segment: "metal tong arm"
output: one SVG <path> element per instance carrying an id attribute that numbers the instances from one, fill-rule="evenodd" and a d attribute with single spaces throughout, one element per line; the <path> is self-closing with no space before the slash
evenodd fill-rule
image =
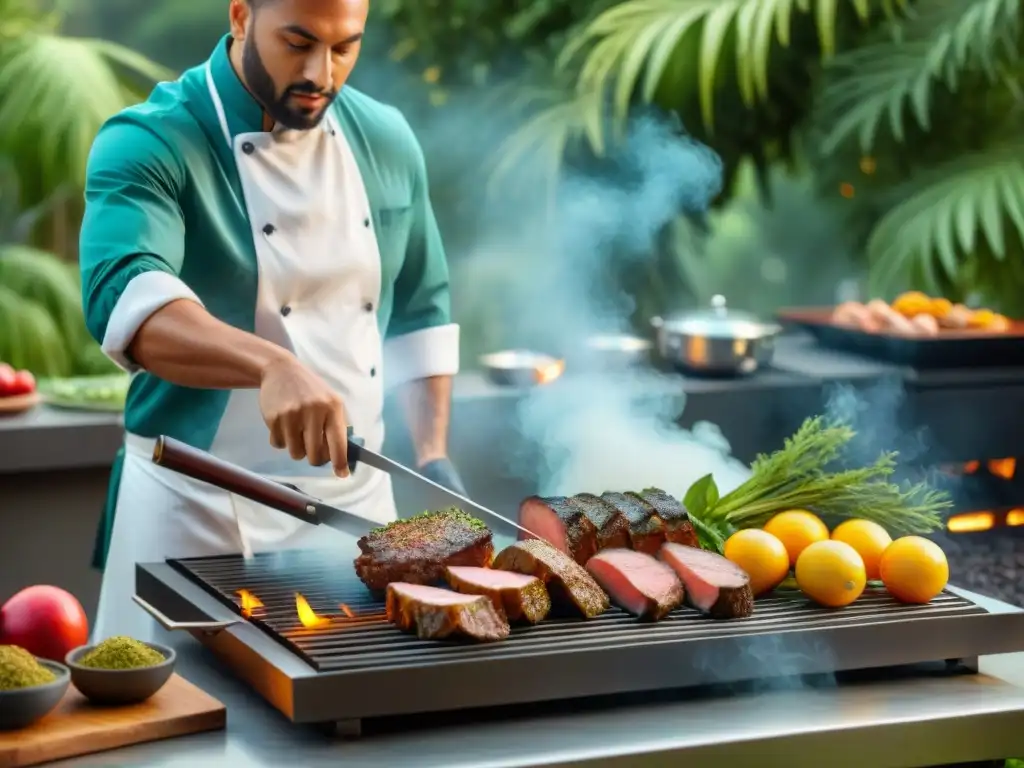
<path id="1" fill-rule="evenodd" d="M 212 620 L 208 621 L 178 622 L 171 619 L 149 603 L 137 595 L 132 595 L 133 601 L 149 614 L 167 631 L 185 630 L 192 631 L 215 632 L 222 630 L 230 626 L 241 623 L 241 619 L 232 619 L 220 621 Z"/>

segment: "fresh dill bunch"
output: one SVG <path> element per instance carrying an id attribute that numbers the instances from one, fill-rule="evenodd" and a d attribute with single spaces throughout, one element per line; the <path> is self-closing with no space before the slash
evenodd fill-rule
<path id="1" fill-rule="evenodd" d="M 894 535 L 929 532 L 942 527 L 941 513 L 953 506 L 948 494 L 930 488 L 924 483 L 900 485 L 891 481 L 896 468 L 897 452 L 883 452 L 873 464 L 830 472 L 828 467 L 841 458 L 846 447 L 855 436 L 855 431 L 847 424 L 818 417 L 806 420 L 795 434 L 784 442 L 783 447 L 771 454 L 758 456 L 751 468 L 752 476 L 730 493 L 718 499 L 716 491 L 707 497 L 709 504 L 696 512 L 703 526 L 725 536 L 734 529 L 761 527 L 777 512 L 797 508 L 813 510 L 825 517 L 866 519 L 880 524 Z"/>

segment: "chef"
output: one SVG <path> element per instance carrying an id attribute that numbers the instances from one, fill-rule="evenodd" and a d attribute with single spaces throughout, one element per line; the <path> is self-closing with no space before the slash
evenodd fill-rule
<path id="1" fill-rule="evenodd" d="M 148 100 L 113 117 L 96 137 L 88 165 L 80 258 L 87 326 L 109 357 L 134 374 L 125 411 L 126 440 L 115 470 L 97 553 L 105 565 L 95 636 L 152 637 L 158 625 L 132 602 L 135 563 L 179 557 L 324 546 L 325 537 L 340 536 L 152 464 L 154 438 L 165 434 L 256 472 L 296 485 L 311 494 L 380 525 L 396 517 L 389 477 L 366 466 L 347 471 L 346 427 L 377 451 L 382 446 L 384 385 L 400 388 L 421 473 L 464 494 L 446 451 L 452 377 L 459 367 L 459 328 L 451 322 L 448 268 L 428 193 L 424 154 L 400 112 L 344 85 L 358 59 L 369 0 L 230 0 L 230 31 L 205 63 L 156 88 Z"/>

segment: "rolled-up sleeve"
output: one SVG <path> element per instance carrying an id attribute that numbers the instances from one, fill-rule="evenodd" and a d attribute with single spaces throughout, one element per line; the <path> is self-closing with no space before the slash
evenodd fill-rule
<path id="1" fill-rule="evenodd" d="M 448 264 L 442 240 L 429 196 L 426 165 L 421 148 L 409 128 L 414 173 L 410 233 L 404 263 L 395 285 L 394 304 L 384 348 L 385 364 L 389 386 L 396 386 L 416 379 L 456 374 L 459 370 L 459 325 L 452 323 Z"/>
<path id="2" fill-rule="evenodd" d="M 87 170 L 84 215 L 80 238 L 80 262 L 84 308 L 88 330 L 114 362 L 130 372 L 138 368 L 126 353 L 140 327 L 153 314 L 169 303 L 181 299 L 199 302 L 197 295 L 179 278 L 184 258 L 184 224 L 179 197 L 184 185 L 183 165 L 169 144 L 150 129 L 122 116 L 105 125 L 93 144 Z"/>

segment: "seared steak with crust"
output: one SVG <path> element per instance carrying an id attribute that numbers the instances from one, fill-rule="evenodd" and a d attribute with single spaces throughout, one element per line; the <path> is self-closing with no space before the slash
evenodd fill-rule
<path id="1" fill-rule="evenodd" d="M 597 530 L 597 545 L 598 551 L 610 548 L 630 548 L 629 520 L 615 507 L 594 494 L 582 493 L 574 496 L 570 499 L 571 503 L 581 508 Z"/>
<path id="2" fill-rule="evenodd" d="M 696 530 L 689 518 L 688 512 L 679 501 L 665 491 L 655 488 L 649 488 L 637 493 L 628 494 L 650 506 L 661 520 L 664 528 L 667 541 L 694 547 L 699 547 Z"/>
<path id="3" fill-rule="evenodd" d="M 648 554 L 626 549 L 608 549 L 597 554 L 587 563 L 587 570 L 610 597 L 614 604 L 642 619 L 657 621 L 682 604 L 684 597 L 683 585 L 672 567 Z"/>
<path id="4" fill-rule="evenodd" d="M 692 607 L 717 619 L 745 618 L 754 612 L 754 601 L 749 576 L 735 564 L 714 552 L 673 543 L 666 543 L 660 551 L 659 557 L 674 569 L 684 586 L 686 603 Z"/>
<path id="5" fill-rule="evenodd" d="M 488 567 L 493 557 L 492 533 L 482 522 L 455 508 L 438 512 L 428 512 L 375 529 L 357 542 L 362 553 L 354 562 L 356 574 L 371 591 L 383 591 L 389 583 L 398 582 L 417 584 L 432 584 L 445 581 L 445 567 L 452 565 Z"/>
<path id="6" fill-rule="evenodd" d="M 533 576 L 541 580 L 547 587 L 553 603 L 561 607 L 568 607 L 582 614 L 586 618 L 593 618 L 603 613 L 610 605 L 608 597 L 582 566 L 547 542 L 537 539 L 528 539 L 514 544 L 503 550 L 495 557 L 494 568 Z"/>
<path id="7" fill-rule="evenodd" d="M 530 496 L 520 504 L 519 513 L 520 524 L 559 550 L 567 554 L 581 565 L 597 552 L 597 529 L 581 508 L 565 497 L 544 497 Z M 525 532 L 520 532 L 520 539 L 530 538 Z"/>
<path id="8" fill-rule="evenodd" d="M 629 523 L 630 545 L 633 550 L 655 555 L 666 540 L 663 522 L 656 514 L 652 506 L 631 495 L 615 492 L 606 492 L 600 497 L 615 507 L 626 517 Z"/>
<path id="9" fill-rule="evenodd" d="M 498 613 L 488 597 L 461 594 L 447 590 L 423 585 L 392 582 L 387 586 L 386 601 L 387 619 L 403 631 L 415 631 L 421 639 L 442 639 L 460 635 L 483 641 L 495 641 L 508 637 L 510 628 L 504 616 Z"/>
<path id="10" fill-rule="evenodd" d="M 543 583 L 535 577 L 498 569 L 458 566 L 451 566 L 446 569 L 447 581 L 455 591 L 471 595 L 482 595 L 489 598 L 497 609 L 511 621 L 524 621 L 536 624 L 547 616 L 551 608 L 551 599 Z"/>

